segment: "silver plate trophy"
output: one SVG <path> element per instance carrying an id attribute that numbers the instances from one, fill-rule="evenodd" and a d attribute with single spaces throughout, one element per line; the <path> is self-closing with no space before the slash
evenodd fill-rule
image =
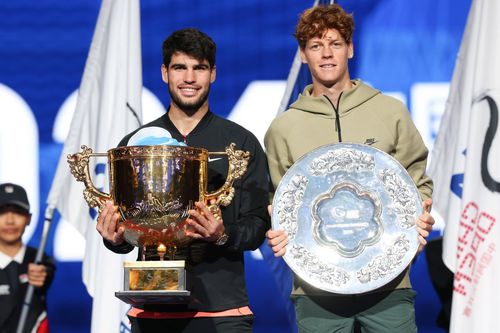
<path id="1" fill-rule="evenodd" d="M 284 260 L 297 275 L 312 286 L 337 294 L 360 294 L 376 289 L 388 283 L 404 271 L 414 257 L 419 246 L 416 222 L 423 210 L 420 195 L 412 179 L 407 172 L 394 158 L 382 151 L 366 145 L 341 143 L 323 146 L 314 150 L 300 158 L 286 173 L 279 184 L 273 200 L 272 225 L 275 230 L 281 229 L 287 232 L 289 240 Z"/>

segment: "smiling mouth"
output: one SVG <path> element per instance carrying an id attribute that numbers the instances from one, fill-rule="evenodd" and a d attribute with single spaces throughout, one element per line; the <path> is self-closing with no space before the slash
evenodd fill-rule
<path id="1" fill-rule="evenodd" d="M 198 91 L 198 89 L 197 88 L 189 87 L 183 87 L 185 88 L 180 88 L 180 90 L 183 94 L 185 96 L 195 96 Z"/>
<path id="2" fill-rule="evenodd" d="M 331 69 L 337 66 L 333 64 L 322 64 L 324 65 L 320 65 L 320 68 L 329 69 Z"/>

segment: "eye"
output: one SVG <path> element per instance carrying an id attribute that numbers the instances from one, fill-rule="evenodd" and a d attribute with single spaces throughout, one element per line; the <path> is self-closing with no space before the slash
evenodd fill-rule
<path id="1" fill-rule="evenodd" d="M 209 69 L 208 66 L 198 66 L 194 68 L 196 69 L 195 70 L 202 72 L 207 71 Z"/>
<path id="2" fill-rule="evenodd" d="M 314 44 L 310 46 L 310 49 L 314 51 L 314 50 L 318 50 L 320 49 L 320 45 L 318 44 Z"/>
<path id="3" fill-rule="evenodd" d="M 172 68 L 174 71 L 180 71 L 185 69 L 186 67 L 182 65 L 173 65 Z"/>

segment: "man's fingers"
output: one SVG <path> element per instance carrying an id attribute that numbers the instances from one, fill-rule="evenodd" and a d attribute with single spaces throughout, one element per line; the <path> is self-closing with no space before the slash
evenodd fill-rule
<path id="1" fill-rule="evenodd" d="M 113 243 L 115 244 L 119 244 L 123 242 L 123 235 L 125 230 L 124 226 L 119 226 L 115 233 L 114 234 L 113 239 Z"/>
<path id="2" fill-rule="evenodd" d="M 199 234 L 204 237 L 208 237 L 209 235 L 207 230 L 202 224 L 198 223 L 192 219 L 191 218 L 187 218 L 189 219 L 186 219 L 186 223 L 193 228 L 196 232 L 197 235 L 198 233 Z M 196 234 L 192 232 L 188 231 L 187 230 L 186 235 L 192 234 Z"/>
<path id="3" fill-rule="evenodd" d="M 266 236 L 268 239 L 268 243 L 272 250 L 273 250 L 274 254 L 276 257 L 280 257 L 284 255 L 286 251 L 286 247 L 289 241 L 288 236 L 283 230 L 271 230 L 273 229 L 266 231 Z"/>
<path id="4" fill-rule="evenodd" d="M 118 212 L 118 209 L 112 201 L 106 201 L 104 206 L 98 217 L 96 227 L 97 230 L 104 239 L 114 244 L 119 244 L 123 242 L 124 227 L 118 223 L 121 221 L 121 216 Z"/>
<path id="5" fill-rule="evenodd" d="M 420 235 L 418 236 L 418 240 L 421 246 L 420 248 L 421 248 L 427 244 L 427 242 L 425 238 Z"/>
<path id="6" fill-rule="evenodd" d="M 274 246 L 271 246 L 272 249 L 274 253 L 275 257 L 280 257 L 284 255 L 286 251 L 286 247 L 288 243 L 288 239 L 287 239 L 283 241 Z"/>
<path id="7" fill-rule="evenodd" d="M 429 198 L 427 199 L 423 202 L 423 210 L 428 213 L 430 212 L 430 209 L 432 205 L 432 199 Z"/>
<path id="8" fill-rule="evenodd" d="M 268 239 L 268 241 L 269 245 L 273 247 L 278 245 L 279 244 L 283 243 L 287 244 L 288 242 L 288 238 L 286 234 L 282 233 L 275 237 L 271 238 Z"/>
<path id="9" fill-rule="evenodd" d="M 195 205 L 197 209 L 189 211 L 190 217 L 187 222 L 194 230 L 190 231 L 194 231 L 202 236 L 202 238 L 208 241 L 212 241 L 218 238 L 224 231 L 223 222 L 220 215 L 214 215 L 209 209 L 203 202 L 196 202 Z M 213 199 L 211 202 L 212 203 L 216 202 Z"/>
<path id="10" fill-rule="evenodd" d="M 201 202 L 195 202 L 195 206 L 201 211 L 204 216 L 208 218 L 208 217 L 212 215 L 212 214 L 205 204 L 204 204 Z"/>
<path id="11" fill-rule="evenodd" d="M 271 239 L 279 236 L 284 234 L 286 233 L 282 230 L 273 230 L 271 229 L 266 232 L 266 237 L 269 239 Z"/>
<path id="12" fill-rule="evenodd" d="M 201 235 L 197 233 L 190 231 L 186 230 L 185 232 L 185 236 L 188 237 L 196 239 L 202 239 L 205 238 Z"/>
<path id="13" fill-rule="evenodd" d="M 210 227 L 210 223 L 208 219 L 206 217 L 196 210 L 189 210 L 190 218 L 186 220 L 188 224 L 197 229 L 200 227 L 206 230 Z"/>
<path id="14" fill-rule="evenodd" d="M 284 255 L 286 252 L 286 247 L 284 247 L 277 252 L 272 251 L 274 252 L 274 256 L 276 257 L 280 257 L 284 256 Z"/>
<path id="15" fill-rule="evenodd" d="M 96 228 L 99 232 L 100 234 L 104 229 L 104 220 L 109 208 L 108 202 L 106 202 L 105 206 L 99 214 L 97 221 Z"/>
<path id="16" fill-rule="evenodd" d="M 122 236 L 123 236 L 125 229 L 126 228 L 122 225 L 120 225 L 116 231 L 116 235 L 121 237 Z"/>
<path id="17" fill-rule="evenodd" d="M 117 230 L 118 222 L 120 218 L 120 216 L 118 213 L 114 212 L 113 212 L 111 213 L 110 213 L 108 218 L 107 219 L 106 224 L 108 235 L 114 235 Z"/>
<path id="18" fill-rule="evenodd" d="M 430 233 L 429 231 L 422 228 L 418 228 L 418 232 L 420 237 L 428 238 L 426 237 L 428 237 Z"/>

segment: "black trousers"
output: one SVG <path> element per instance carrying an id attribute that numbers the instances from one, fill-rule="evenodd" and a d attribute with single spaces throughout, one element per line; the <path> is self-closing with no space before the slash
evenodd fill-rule
<path id="1" fill-rule="evenodd" d="M 132 333 L 252 333 L 254 315 L 247 315 L 248 316 L 194 318 L 186 319 L 149 319 L 130 317 L 132 329 Z"/>

